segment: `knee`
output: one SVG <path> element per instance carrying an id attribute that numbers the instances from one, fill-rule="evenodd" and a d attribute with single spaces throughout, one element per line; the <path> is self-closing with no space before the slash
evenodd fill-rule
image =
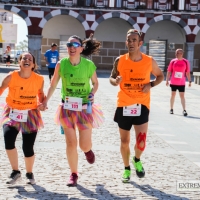
<path id="1" fill-rule="evenodd" d="M 131 139 L 125 138 L 127 139 L 122 139 L 121 137 L 121 146 L 124 147 L 129 146 L 130 140 Z"/>
<path id="2" fill-rule="evenodd" d="M 79 145 L 82 151 L 84 152 L 88 152 L 91 148 L 91 142 L 89 145 L 88 143 L 86 144 L 79 143 Z"/>
<path id="3" fill-rule="evenodd" d="M 25 145 L 22 146 L 22 147 L 24 154 L 25 157 L 32 157 L 34 154 L 33 146 Z"/>
<path id="4" fill-rule="evenodd" d="M 68 139 L 66 142 L 67 147 L 72 148 L 77 148 L 77 141 L 72 139 L 73 140 Z"/>
<path id="5" fill-rule="evenodd" d="M 137 137 L 136 140 L 136 148 L 140 150 L 140 151 L 144 151 L 144 150 L 146 146 L 146 133 L 142 133 L 140 132 Z"/>

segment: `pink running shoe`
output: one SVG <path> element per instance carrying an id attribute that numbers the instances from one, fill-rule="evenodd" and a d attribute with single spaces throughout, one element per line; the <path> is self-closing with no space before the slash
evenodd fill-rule
<path id="1" fill-rule="evenodd" d="M 72 187 L 76 186 L 77 185 L 78 175 L 76 173 L 72 173 L 69 180 L 67 184 L 67 186 Z"/>
<path id="2" fill-rule="evenodd" d="M 90 151 L 85 153 L 86 159 L 88 162 L 88 163 L 93 164 L 95 161 L 95 156 L 92 150 L 90 150 Z"/>

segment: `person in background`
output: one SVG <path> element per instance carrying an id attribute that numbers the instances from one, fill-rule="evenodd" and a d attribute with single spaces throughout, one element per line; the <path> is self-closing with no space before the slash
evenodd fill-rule
<path id="1" fill-rule="evenodd" d="M 11 47 L 9 46 L 7 46 L 4 54 L 6 59 L 6 68 L 7 66 L 10 67 L 10 61 Z"/>
<path id="2" fill-rule="evenodd" d="M 176 58 L 171 60 L 171 61 L 168 67 L 166 79 L 166 86 L 169 86 L 169 78 L 170 80 L 171 93 L 170 104 L 170 114 L 174 114 L 174 110 L 173 110 L 176 93 L 176 89 L 177 90 L 179 91 L 179 95 L 180 97 L 183 110 L 183 116 L 187 116 L 188 114 L 186 110 L 185 97 L 185 93 L 186 75 L 189 82 L 189 85 L 187 86 L 191 87 L 191 82 L 190 69 L 190 65 L 187 59 L 183 58 L 184 51 L 182 50 L 184 49 L 177 49 L 175 53 Z M 170 78 L 171 76 L 171 80 Z"/>
<path id="3" fill-rule="evenodd" d="M 53 43 L 52 42 L 51 49 L 47 50 L 44 56 L 46 63 L 47 68 L 48 66 L 49 76 L 50 82 L 53 75 L 54 75 L 55 67 L 57 63 L 59 60 L 59 52 L 57 50 L 57 44 Z"/>

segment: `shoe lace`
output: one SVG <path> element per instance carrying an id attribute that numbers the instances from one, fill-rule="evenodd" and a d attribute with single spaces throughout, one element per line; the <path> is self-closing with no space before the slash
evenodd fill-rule
<path id="1" fill-rule="evenodd" d="M 136 163 L 136 167 L 137 171 L 141 172 L 142 170 L 143 172 L 143 167 L 141 162 L 140 161 Z"/>
<path id="2" fill-rule="evenodd" d="M 123 177 L 125 178 L 130 176 L 130 170 L 124 170 Z"/>

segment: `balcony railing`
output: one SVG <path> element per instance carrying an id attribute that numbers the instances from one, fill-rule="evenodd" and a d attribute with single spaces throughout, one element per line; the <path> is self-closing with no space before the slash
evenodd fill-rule
<path id="1" fill-rule="evenodd" d="M 173 5 L 174 1 L 172 0 L 146 0 L 148 1 L 140 0 L 127 0 L 115 1 L 113 0 L 111 4 L 111 0 L 0 0 L 0 4 L 21 4 L 34 5 L 53 6 L 74 7 L 81 7 L 99 9 L 103 8 L 108 9 L 116 9 L 120 10 L 124 9 L 129 10 L 151 10 L 174 11 L 172 10 L 179 11 L 193 11 L 191 12 L 197 11 L 197 13 L 200 9 L 200 4 L 198 4 L 197 0 L 191 0 L 191 4 L 185 3 L 187 4 L 183 5 L 179 10 L 178 5 Z"/>

